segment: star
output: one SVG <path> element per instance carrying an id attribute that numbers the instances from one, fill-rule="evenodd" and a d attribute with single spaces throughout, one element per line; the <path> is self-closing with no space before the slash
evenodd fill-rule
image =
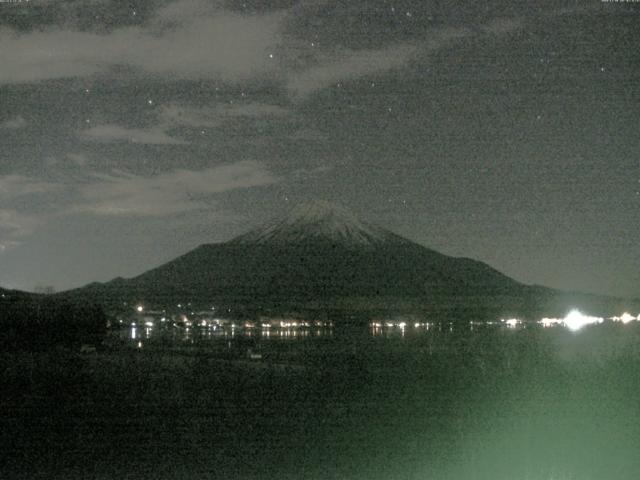
<path id="1" fill-rule="evenodd" d="M 148 101 L 147 99 L 147 103 L 150 105 L 153 105 L 153 100 L 149 99 Z"/>

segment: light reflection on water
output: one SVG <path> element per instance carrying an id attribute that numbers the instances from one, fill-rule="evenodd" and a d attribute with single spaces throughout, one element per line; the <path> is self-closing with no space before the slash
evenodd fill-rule
<path id="1" fill-rule="evenodd" d="M 316 327 L 304 327 L 251 328 L 222 326 L 198 326 L 186 327 L 165 324 L 141 329 L 133 325 L 126 329 L 120 330 L 117 335 L 120 339 L 133 341 L 142 340 L 162 339 L 174 341 L 187 341 L 200 342 L 215 341 L 241 338 L 259 341 L 277 340 L 282 341 L 295 341 L 300 339 L 311 338 L 330 337 L 334 335 L 336 328 L 332 326 Z M 350 336 L 355 332 L 373 337 L 404 338 L 440 332 L 469 331 L 474 331 L 474 325 L 459 325 L 455 327 L 450 321 L 443 323 L 426 323 L 411 325 L 391 325 L 372 323 L 367 327 L 349 327 L 348 331 Z M 480 327 L 476 326 L 475 331 Z M 337 330 L 343 333 L 342 329 Z"/>
<path id="2" fill-rule="evenodd" d="M 228 324 L 224 325 L 198 322 L 192 324 L 165 322 L 146 322 L 144 329 L 132 323 L 128 328 L 112 331 L 112 338 L 118 339 L 121 343 L 140 348 L 144 346 L 182 347 L 209 347 L 230 350 L 236 347 L 270 349 L 269 345 L 283 344 L 292 344 L 296 342 L 317 342 L 330 337 L 370 339 L 384 339 L 405 341 L 425 336 L 435 336 L 469 332 L 480 332 L 488 328 L 503 328 L 502 326 L 476 322 L 460 323 L 448 322 L 395 322 L 391 321 L 377 322 L 373 321 L 367 325 L 342 327 L 337 327 L 330 323 L 314 324 L 299 322 L 293 326 L 293 322 L 273 324 Z"/>
<path id="3" fill-rule="evenodd" d="M 156 326 L 141 329 L 134 325 L 117 332 L 119 339 L 132 341 L 161 339 L 178 342 L 202 343 L 224 341 L 231 339 L 252 339 L 256 341 L 296 341 L 300 339 L 330 337 L 334 335 L 336 328 L 332 326 L 292 327 L 257 327 L 205 325 L 186 326 L 161 324 Z M 406 338 L 438 333 L 469 332 L 478 331 L 491 327 L 491 325 L 480 325 L 474 322 L 457 324 L 450 322 L 403 324 L 371 322 L 368 327 L 349 327 L 345 329 L 336 329 L 341 333 L 348 331 L 349 335 L 353 335 L 354 331 L 361 335 L 386 338 Z"/>
<path id="4" fill-rule="evenodd" d="M 254 464 L 276 472 L 283 466 L 264 444 L 264 438 L 287 445 L 309 445 L 321 438 L 318 456 L 304 454 L 307 465 L 323 462 L 322 473 L 329 462 L 341 462 L 341 476 L 319 476 L 310 478 L 399 478 L 488 479 L 614 478 L 622 480 L 637 477 L 616 475 L 616 462 L 628 466 L 637 455 L 637 409 L 637 388 L 633 389 L 640 346 L 640 325 L 605 323 L 587 327 L 578 334 L 561 326 L 527 325 L 516 323 L 411 322 L 376 322 L 358 327 L 319 327 L 241 326 L 156 324 L 148 327 L 142 321 L 113 332 L 129 347 L 140 352 L 141 361 L 129 362 L 130 356 L 122 355 L 124 370 L 112 370 L 112 356 L 108 357 L 113 378 L 129 378 L 129 383 L 112 382 L 116 389 L 139 389 L 137 395 L 122 398 L 149 398 L 152 413 L 157 405 L 171 405 L 181 430 L 151 447 L 184 453 L 172 443 L 174 436 L 201 454 L 207 470 L 212 471 L 230 457 L 216 457 L 220 443 L 232 444 L 231 456 L 253 444 L 267 452 Z M 215 362 L 208 363 L 200 357 L 147 356 L 143 353 L 163 345 L 192 352 L 199 345 L 212 349 Z M 239 411 L 237 398 L 252 398 L 264 392 L 276 408 L 247 406 L 241 422 L 228 420 Z M 218 379 L 235 380 L 238 372 L 253 372 L 231 389 L 229 406 L 218 399 L 225 398 Z M 146 428 L 129 446 L 132 450 L 148 441 Z M 302 407 L 279 403 L 290 396 L 302 400 Z M 147 410 L 142 403 L 129 410 L 133 419 Z M 168 418 L 156 419 L 158 432 L 167 432 Z M 291 411 L 295 412 L 304 428 L 291 428 Z M 195 373 L 183 384 L 184 366 L 194 366 Z M 193 379 L 193 393 L 174 393 Z M 330 368 L 313 377 L 311 371 L 327 361 Z M 238 360 L 227 375 L 224 370 L 229 364 L 217 360 Z M 350 475 L 352 463 L 362 470 L 361 476 Z M 350 448 L 357 443 L 362 455 L 354 455 Z M 318 392 L 328 408 L 319 410 Z M 170 478 L 192 478 L 200 475 L 191 473 Z M 146 397 L 147 385 L 154 385 L 152 396 Z M 558 476 L 555 472 L 565 470 L 576 475 Z M 405 476 L 404 465 L 418 474 Z M 145 414 L 144 426 L 155 418 Z M 285 370 L 298 365 L 307 370 Z M 286 382 L 277 376 L 286 371 Z M 294 446 L 292 455 L 302 455 Z M 599 475 L 588 475 L 594 467 Z M 625 351 L 627 356 L 611 357 Z M 614 474 L 604 475 L 609 467 Z"/>
<path id="5" fill-rule="evenodd" d="M 249 341 L 254 343 L 267 342 L 292 342 L 304 339 L 330 337 L 334 335 L 333 327 L 308 327 L 304 328 L 292 327 L 265 328 L 255 327 L 250 328 L 229 326 L 207 325 L 199 325 L 188 327 L 182 325 L 162 324 L 142 329 L 133 324 L 127 328 L 113 331 L 111 336 L 140 348 L 146 343 L 162 343 L 170 345 L 196 345 L 200 346 L 213 345 L 225 345 L 230 349 L 233 342 Z"/>
<path id="6" fill-rule="evenodd" d="M 341 321 L 335 325 L 329 322 L 313 322 L 287 320 L 235 323 L 223 320 L 190 322 L 152 321 L 148 319 L 146 322 L 132 322 L 128 327 L 113 331 L 111 337 L 119 342 L 121 346 L 143 347 L 182 348 L 193 347 L 244 351 L 257 348 L 262 351 L 271 351 L 276 345 L 317 344 L 328 337 L 334 337 L 341 340 L 348 339 L 358 344 L 369 340 L 412 342 L 417 339 L 424 338 L 437 345 L 448 336 L 465 335 L 479 335 L 489 330 L 516 333 L 523 330 L 536 329 L 552 330 L 560 334 L 564 332 L 577 334 L 577 330 L 558 322 L 551 323 L 525 322 L 515 319 L 504 320 L 492 322 L 470 321 L 422 321 L 418 319 L 382 320 L 372 321 L 367 324 L 346 326 Z M 609 319 L 609 325 L 630 323 L 621 321 L 616 317 Z"/>

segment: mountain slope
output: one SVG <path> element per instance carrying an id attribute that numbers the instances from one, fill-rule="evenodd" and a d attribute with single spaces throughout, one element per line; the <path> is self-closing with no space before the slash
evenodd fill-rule
<path id="1" fill-rule="evenodd" d="M 77 346 L 82 343 L 100 342 L 106 330 L 107 320 L 100 306 L 89 304 L 82 298 L 61 298 L 57 296 L 35 294 L 14 290 L 0 289 L 0 346 L 3 350 L 24 349 L 45 349 L 60 345 Z"/>
<path id="2" fill-rule="evenodd" d="M 450 257 L 412 242 L 386 230 L 359 220 L 345 210 L 326 203 L 300 206 L 283 218 L 223 243 L 203 245 L 176 259 L 131 279 L 117 279 L 105 284 L 92 284 L 68 294 L 85 296 L 113 309 L 139 302 L 163 308 L 190 303 L 195 308 L 208 308 L 212 305 L 255 311 L 280 311 L 312 309 L 364 309 L 384 311 L 426 311 L 434 313 L 455 312 L 467 315 L 491 316 L 533 312 L 539 304 L 553 302 L 558 295 L 556 291 L 521 284 L 481 262 L 465 258 Z"/>
<path id="3" fill-rule="evenodd" d="M 343 246 L 360 247 L 370 247 L 387 243 L 407 243 L 405 239 L 377 226 L 362 221 L 348 211 L 342 208 L 327 202 L 317 202 L 309 204 L 303 204 L 295 208 L 285 217 L 277 221 L 250 231 L 234 239 L 229 243 L 242 245 L 265 244 L 276 244 L 281 245 L 307 243 L 317 241 L 332 242 Z"/>

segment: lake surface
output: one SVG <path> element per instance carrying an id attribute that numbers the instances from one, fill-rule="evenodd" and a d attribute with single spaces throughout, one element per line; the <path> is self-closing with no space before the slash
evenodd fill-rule
<path id="1" fill-rule="evenodd" d="M 575 332 L 562 328 L 485 326 L 446 322 L 434 326 L 376 327 L 234 328 L 138 326 L 113 331 L 105 350 L 87 354 L 67 351 L 1 354 L 3 393 L 1 407 L 2 472 L 6 478 L 164 478 L 453 479 L 637 479 L 640 472 L 640 333 L 638 322 L 593 324 Z"/>

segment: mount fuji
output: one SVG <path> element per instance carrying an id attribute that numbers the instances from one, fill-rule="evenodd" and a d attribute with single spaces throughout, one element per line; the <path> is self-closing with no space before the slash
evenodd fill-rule
<path id="1" fill-rule="evenodd" d="M 280 314 L 290 312 L 338 312 L 366 312 L 371 315 L 383 313 L 413 313 L 480 318 L 493 318 L 506 315 L 529 315 L 561 313 L 577 301 L 598 306 L 604 301 L 608 308 L 616 299 L 579 294 L 569 294 L 542 287 L 525 285 L 510 278 L 484 263 L 466 258 L 456 258 L 439 253 L 372 224 L 362 221 L 345 209 L 325 202 L 297 206 L 287 215 L 223 243 L 204 244 L 176 259 L 130 279 L 118 278 L 106 283 L 95 283 L 62 294 L 83 297 L 112 311 L 138 303 L 168 309 L 180 304 L 189 304 L 194 309 L 208 309 L 212 306 L 249 314 Z"/>
<path id="2" fill-rule="evenodd" d="M 233 239 L 230 243 L 239 244 L 278 244 L 283 245 L 290 244 L 311 243 L 320 241 L 329 242 L 346 247 L 370 247 L 381 246 L 387 243 L 407 242 L 400 237 L 382 228 L 362 221 L 347 210 L 331 203 L 322 201 L 312 203 L 304 204 L 296 207 L 286 216 L 272 223 L 258 228 Z"/>

